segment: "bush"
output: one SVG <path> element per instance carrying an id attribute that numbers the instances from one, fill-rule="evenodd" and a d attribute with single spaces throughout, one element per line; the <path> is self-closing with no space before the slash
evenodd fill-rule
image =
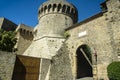
<path id="1" fill-rule="evenodd" d="M 70 36 L 69 32 L 66 31 L 64 34 L 65 39 L 66 38 L 69 38 Z"/>
<path id="2" fill-rule="evenodd" d="M 5 51 L 12 52 L 14 49 L 14 47 L 17 41 L 17 38 L 15 38 L 16 33 L 11 31 L 5 31 L 1 29 L 0 30 L 0 50 Z"/>
<path id="3" fill-rule="evenodd" d="M 112 80 L 120 80 L 120 62 L 112 62 L 109 66 L 108 64 L 107 70 L 109 79 Z"/>

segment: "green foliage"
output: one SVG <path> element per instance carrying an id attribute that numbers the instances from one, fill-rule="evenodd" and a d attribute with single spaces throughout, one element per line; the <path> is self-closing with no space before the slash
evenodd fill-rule
<path id="1" fill-rule="evenodd" d="M 15 38 L 16 33 L 11 31 L 5 31 L 1 29 L 0 30 L 0 50 L 5 51 L 12 52 L 14 49 L 14 47 L 17 41 L 17 38 Z"/>
<path id="2" fill-rule="evenodd" d="M 81 47 L 86 54 L 90 61 L 92 62 L 92 58 L 91 51 L 90 47 L 86 45 L 82 45 Z"/>
<path id="3" fill-rule="evenodd" d="M 68 31 L 67 30 L 64 34 L 65 39 L 66 38 L 70 37 L 70 35 Z"/>
<path id="4" fill-rule="evenodd" d="M 108 64 L 107 70 L 109 79 L 112 80 L 120 80 L 120 62 L 112 62 L 109 66 Z"/>

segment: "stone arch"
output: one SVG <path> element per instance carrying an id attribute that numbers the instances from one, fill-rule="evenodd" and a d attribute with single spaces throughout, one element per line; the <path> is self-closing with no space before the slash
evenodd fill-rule
<path id="1" fill-rule="evenodd" d="M 80 46 L 79 46 L 76 51 L 76 56 L 77 54 L 76 59 L 76 79 L 88 77 L 93 77 L 93 73 L 91 72 L 93 72 L 92 65 L 92 57 L 91 50 L 89 46 L 85 44 L 84 44 Z"/>
<path id="2" fill-rule="evenodd" d="M 70 13 L 70 6 L 67 6 L 66 12 L 69 13 Z"/>
<path id="3" fill-rule="evenodd" d="M 42 14 L 43 12 L 43 8 L 42 7 L 40 11 L 41 11 Z"/>
<path id="4" fill-rule="evenodd" d="M 58 4 L 57 12 L 58 11 L 59 12 L 62 6 L 60 5 L 62 4 Z"/>
<path id="5" fill-rule="evenodd" d="M 33 36 L 33 34 L 30 30 L 30 35 Z"/>
<path id="6" fill-rule="evenodd" d="M 53 13 L 57 7 L 57 5 L 55 4 L 53 4 Z"/>
<path id="7" fill-rule="evenodd" d="M 75 24 L 78 20 L 78 11 L 76 9 L 74 15 L 75 19 L 74 17 L 75 20 L 74 21 Z"/>
<path id="8" fill-rule="evenodd" d="M 62 12 L 65 13 L 66 11 L 66 5 L 63 5 Z"/>
<path id="9" fill-rule="evenodd" d="M 44 6 L 44 12 L 46 12 L 47 8 L 47 6 Z"/>
<path id="10" fill-rule="evenodd" d="M 23 29 L 21 28 L 19 30 L 21 34 L 23 31 Z"/>
<path id="11" fill-rule="evenodd" d="M 72 16 L 75 12 L 73 8 L 72 7 L 71 11 Z"/>
<path id="12" fill-rule="evenodd" d="M 39 16 L 41 13 L 40 9 L 38 12 Z"/>
<path id="13" fill-rule="evenodd" d="M 26 32 L 26 31 L 27 30 L 23 29 L 23 33 L 25 36 Z"/>
<path id="14" fill-rule="evenodd" d="M 26 34 L 29 35 L 30 35 L 30 33 L 27 29 Z"/>
<path id="15" fill-rule="evenodd" d="M 52 7 L 52 5 L 50 3 L 48 6 L 48 12 L 50 12 L 50 10 Z"/>

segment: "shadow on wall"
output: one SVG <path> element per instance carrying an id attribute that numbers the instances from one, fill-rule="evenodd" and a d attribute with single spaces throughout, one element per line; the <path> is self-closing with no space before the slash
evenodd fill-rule
<path id="1" fill-rule="evenodd" d="M 27 80 L 25 78 L 26 72 L 26 68 L 25 67 L 18 57 L 16 57 L 16 60 L 14 69 L 13 73 L 12 80 Z"/>
<path id="2" fill-rule="evenodd" d="M 38 80 L 39 76 L 40 61 L 40 58 L 29 57 L 27 56 L 17 55 L 16 58 L 16 60 L 13 73 L 12 80 Z"/>
<path id="3" fill-rule="evenodd" d="M 33 39 L 33 33 L 29 31 L 23 30 L 25 29 L 20 29 L 20 34 L 24 39 L 32 41 Z"/>
<path id="4" fill-rule="evenodd" d="M 93 77 L 92 68 L 91 63 L 92 65 L 92 61 L 91 58 L 92 60 L 91 53 L 89 46 L 85 45 L 82 45 L 78 47 L 76 53 L 77 57 L 76 55 L 77 63 L 77 68 L 76 66 L 77 70 L 76 79 L 78 79 L 86 77 Z M 87 56 L 88 60 L 86 58 Z M 89 59 L 89 63 L 88 61 Z M 86 55 L 86 56 L 85 57 L 85 55 Z"/>

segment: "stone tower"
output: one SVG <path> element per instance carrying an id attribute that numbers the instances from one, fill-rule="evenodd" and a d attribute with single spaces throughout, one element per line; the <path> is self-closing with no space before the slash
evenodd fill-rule
<path id="1" fill-rule="evenodd" d="M 49 0 L 45 2 L 40 6 L 40 7 L 38 11 L 38 18 L 39 22 L 37 26 L 34 29 L 34 39 L 32 43 L 29 48 L 25 51 L 23 55 L 28 56 L 41 58 L 45 58 L 50 59 L 57 54 L 57 52 L 61 47 L 61 46 L 63 43 L 65 39 L 64 34 L 65 29 L 71 26 L 76 23 L 78 19 L 77 20 L 78 14 L 77 9 L 70 3 L 66 2 L 68 1 L 62 0 Z"/>

